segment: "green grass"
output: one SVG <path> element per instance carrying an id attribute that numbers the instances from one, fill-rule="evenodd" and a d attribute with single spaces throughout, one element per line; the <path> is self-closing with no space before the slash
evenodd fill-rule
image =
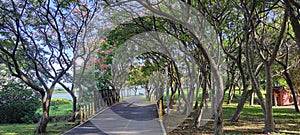
<path id="1" fill-rule="evenodd" d="M 36 129 L 37 124 L 1 124 L 0 127 L 0 134 L 3 135 L 18 135 L 29 134 L 29 135 L 33 134 L 35 127 Z M 54 103 L 50 108 L 50 117 L 55 116 L 66 116 L 71 114 L 72 110 L 72 106 L 71 102 L 64 102 L 60 101 L 62 99 L 52 99 L 56 101 L 58 100 L 63 104 L 55 105 Z M 49 123 L 47 128 L 48 134 L 59 134 L 65 131 L 66 131 L 74 126 L 74 123 L 67 122 L 65 121 L 60 121 L 62 122 L 57 122 Z M 36 113 L 40 115 L 42 114 L 42 108 L 38 109 Z"/>
<path id="2" fill-rule="evenodd" d="M 245 106 L 238 122 L 230 123 L 229 121 L 233 114 L 234 114 L 237 104 L 232 104 L 230 105 L 223 105 L 223 109 L 225 125 L 225 133 L 232 134 L 246 134 L 244 133 L 253 134 L 258 134 L 263 132 L 264 124 L 264 118 L 263 113 L 260 106 L 258 105 L 251 106 L 247 105 Z M 291 133 L 296 134 L 300 134 L 300 125 L 296 123 L 300 123 L 300 113 L 296 113 L 292 107 L 291 108 L 283 107 L 273 107 L 273 115 L 275 120 L 276 126 L 276 133 L 283 134 L 289 134 Z"/>
<path id="3" fill-rule="evenodd" d="M 238 122 L 230 122 L 230 120 L 235 111 L 237 104 L 229 104 L 231 105 L 224 104 L 223 107 L 224 129 L 224 133 L 230 135 L 235 134 L 233 135 L 242 134 L 263 134 L 264 124 L 264 118 L 263 113 L 259 105 L 249 106 L 250 105 L 245 105 L 242 113 L 240 117 Z M 293 108 L 281 107 L 273 107 L 273 111 L 274 119 L 276 123 L 276 130 L 274 134 L 300 134 L 300 113 L 296 113 Z M 183 123 L 170 133 L 168 133 L 169 135 L 188 134 L 213 134 L 214 130 L 214 125 L 213 120 L 209 122 L 205 125 L 200 127 L 199 129 L 195 129 L 192 127 L 193 119 L 196 115 L 197 111 L 193 111 L 191 114 Z"/>
<path id="4" fill-rule="evenodd" d="M 50 116 L 61 116 L 70 115 L 72 112 L 72 104 L 62 104 L 64 105 L 59 105 L 55 108 L 56 107 L 51 107 L 50 112 Z"/>
<path id="5" fill-rule="evenodd" d="M 0 127 L 0 134 L 3 135 L 35 135 L 34 130 L 36 128 L 37 124 L 1 124 Z M 70 129 L 74 126 L 74 123 L 66 122 L 52 122 L 54 123 L 49 123 L 47 129 L 47 134 L 56 135 L 58 135 Z"/>
<path id="6" fill-rule="evenodd" d="M 65 91 L 59 91 L 55 90 L 54 89 L 53 94 L 62 93 L 68 93 Z"/>
<path id="7" fill-rule="evenodd" d="M 68 103 L 70 104 L 53 105 L 51 105 L 50 110 L 50 117 L 53 116 L 61 116 L 70 115 L 72 112 L 72 104 Z M 38 109 L 36 113 L 38 114 L 42 114 L 42 108 Z"/>
<path id="8" fill-rule="evenodd" d="M 56 89 L 52 92 L 55 93 L 67 93 L 67 91 L 63 89 Z"/>
<path id="9" fill-rule="evenodd" d="M 224 132 L 229 135 L 234 134 L 262 134 L 264 127 L 264 116 L 260 105 L 256 105 L 250 106 L 248 98 L 247 101 L 240 116 L 239 121 L 231 123 L 230 120 L 235 112 L 237 106 L 237 102 L 238 102 L 241 96 L 237 89 L 234 97 L 231 104 L 226 104 L 228 97 L 228 91 L 225 92 L 224 99 L 223 109 L 224 127 Z M 282 107 L 273 107 L 273 113 L 274 119 L 276 123 L 276 130 L 275 134 L 300 134 L 300 113 L 296 113 L 293 106 L 286 106 Z M 178 126 L 173 132 L 168 135 L 187 134 L 213 134 L 214 128 L 213 121 L 208 122 L 205 126 L 203 126 L 198 129 L 193 129 L 191 124 L 192 124 L 197 111 L 193 111 L 190 116 L 190 117 L 185 120 L 182 125 Z M 262 95 L 266 92 L 262 90 Z M 257 97 L 256 100 L 257 102 Z"/>

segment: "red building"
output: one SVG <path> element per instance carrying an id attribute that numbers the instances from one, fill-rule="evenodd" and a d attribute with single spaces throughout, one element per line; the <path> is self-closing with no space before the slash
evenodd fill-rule
<path id="1" fill-rule="evenodd" d="M 291 91 L 288 89 L 286 89 L 282 86 L 273 86 L 273 88 L 275 104 L 276 105 L 280 106 L 287 105 L 291 104 L 292 98 L 291 94 L 289 92 Z"/>

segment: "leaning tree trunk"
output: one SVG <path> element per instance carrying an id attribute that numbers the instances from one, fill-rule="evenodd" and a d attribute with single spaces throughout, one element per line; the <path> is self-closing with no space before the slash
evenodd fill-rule
<path id="1" fill-rule="evenodd" d="M 194 127 L 195 127 L 199 128 L 201 125 L 201 121 L 204 109 L 203 106 L 204 108 L 204 103 L 207 97 L 207 86 L 206 81 L 207 81 L 205 76 L 204 74 L 204 78 L 205 78 L 202 85 L 202 97 L 198 110 L 197 114 L 194 120 Z"/>
<path id="2" fill-rule="evenodd" d="M 293 85 L 292 81 L 289 74 L 285 68 L 283 75 L 284 74 L 286 81 L 288 85 L 289 86 L 293 96 L 293 100 L 296 113 L 297 112 L 299 112 L 298 104 L 297 103 L 297 99 Z"/>
<path id="3" fill-rule="evenodd" d="M 300 26 L 299 19 L 298 19 L 296 14 L 295 16 L 295 12 L 293 10 L 294 8 L 289 4 L 291 4 L 288 0 L 284 0 L 286 5 L 288 6 L 289 16 L 293 30 L 293 31 L 295 35 L 295 40 L 298 47 L 298 49 L 297 49 L 299 56 L 300 54 Z"/>
<path id="4" fill-rule="evenodd" d="M 199 102 L 198 104 L 199 101 L 198 99 L 199 99 L 200 84 L 200 82 L 196 82 L 198 83 L 196 84 L 199 85 L 198 87 L 197 85 L 197 87 L 196 90 L 196 94 L 194 95 L 196 95 L 195 99 L 195 103 L 193 109 L 197 109 L 198 107 Z"/>
<path id="5" fill-rule="evenodd" d="M 248 89 L 248 81 L 247 81 L 243 67 L 242 60 L 241 62 L 242 56 L 242 47 L 240 44 L 239 48 L 239 52 L 237 62 L 236 60 L 237 66 L 240 72 L 240 76 L 242 81 L 243 91 L 242 97 L 240 99 L 238 103 L 238 105 L 234 114 L 231 119 L 231 122 L 237 122 L 241 113 L 247 98 L 248 92 L 249 92 Z M 239 89 L 239 93 L 241 90 L 241 88 L 238 83 Z"/>
<path id="6" fill-rule="evenodd" d="M 247 88 L 244 88 L 243 93 L 238 103 L 238 105 L 235 112 L 230 121 L 233 122 L 237 122 L 239 118 L 245 103 L 247 99 L 253 92 L 253 90 L 250 91 L 246 89 L 249 87 L 245 87 Z"/>
<path id="7" fill-rule="evenodd" d="M 288 74 L 288 69 L 287 65 L 288 61 L 288 54 L 287 52 L 286 59 L 286 64 L 283 63 L 277 60 L 276 60 L 284 69 L 284 70 L 283 74 L 286 81 L 288 85 L 289 86 L 293 96 L 293 100 L 295 109 L 296 112 L 300 112 L 299 111 L 298 105 L 297 98 L 295 91 L 295 88 L 292 80 L 291 79 L 289 72 Z"/>
<path id="8" fill-rule="evenodd" d="M 235 86 L 230 86 L 229 89 L 228 97 L 227 104 L 231 104 L 231 102 L 233 98 L 234 94 L 234 89 L 233 91 L 234 87 Z"/>
<path id="9" fill-rule="evenodd" d="M 197 78 L 196 82 L 197 82 L 196 88 L 196 92 L 195 96 L 196 94 L 195 99 L 196 101 L 195 102 L 193 110 L 194 109 L 198 108 L 198 103 L 199 93 L 201 85 L 200 76 L 201 76 L 199 71 Z"/>

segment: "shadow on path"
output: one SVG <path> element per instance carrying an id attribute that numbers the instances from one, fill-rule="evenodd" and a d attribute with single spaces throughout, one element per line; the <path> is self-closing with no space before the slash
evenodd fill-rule
<path id="1" fill-rule="evenodd" d="M 126 103 L 121 103 L 121 104 L 114 106 L 110 108 L 114 113 L 126 119 L 129 119 L 137 121 L 147 121 L 155 119 L 157 115 L 156 112 L 156 108 L 155 104 L 144 104 Z"/>

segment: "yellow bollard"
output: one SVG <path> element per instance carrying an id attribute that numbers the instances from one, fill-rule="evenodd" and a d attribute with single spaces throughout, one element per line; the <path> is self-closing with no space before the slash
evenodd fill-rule
<path id="1" fill-rule="evenodd" d="M 89 111 L 90 116 L 93 115 L 93 111 L 92 102 L 91 104 L 90 102 Z"/>
<path id="2" fill-rule="evenodd" d="M 84 120 L 83 108 L 81 106 L 80 108 L 80 112 L 81 122 L 85 121 Z"/>
<path id="3" fill-rule="evenodd" d="M 86 115 L 87 112 L 87 108 L 85 104 L 84 106 L 84 121 L 87 120 L 87 113 Z"/>
<path id="4" fill-rule="evenodd" d="M 162 121 L 163 121 L 163 117 L 162 114 L 163 116 L 162 106 L 163 108 L 162 104 L 162 100 L 160 100 L 159 107 L 159 120 Z"/>
<path id="5" fill-rule="evenodd" d="M 95 113 L 95 105 L 93 101 L 92 103 L 92 115 L 96 114 Z"/>

